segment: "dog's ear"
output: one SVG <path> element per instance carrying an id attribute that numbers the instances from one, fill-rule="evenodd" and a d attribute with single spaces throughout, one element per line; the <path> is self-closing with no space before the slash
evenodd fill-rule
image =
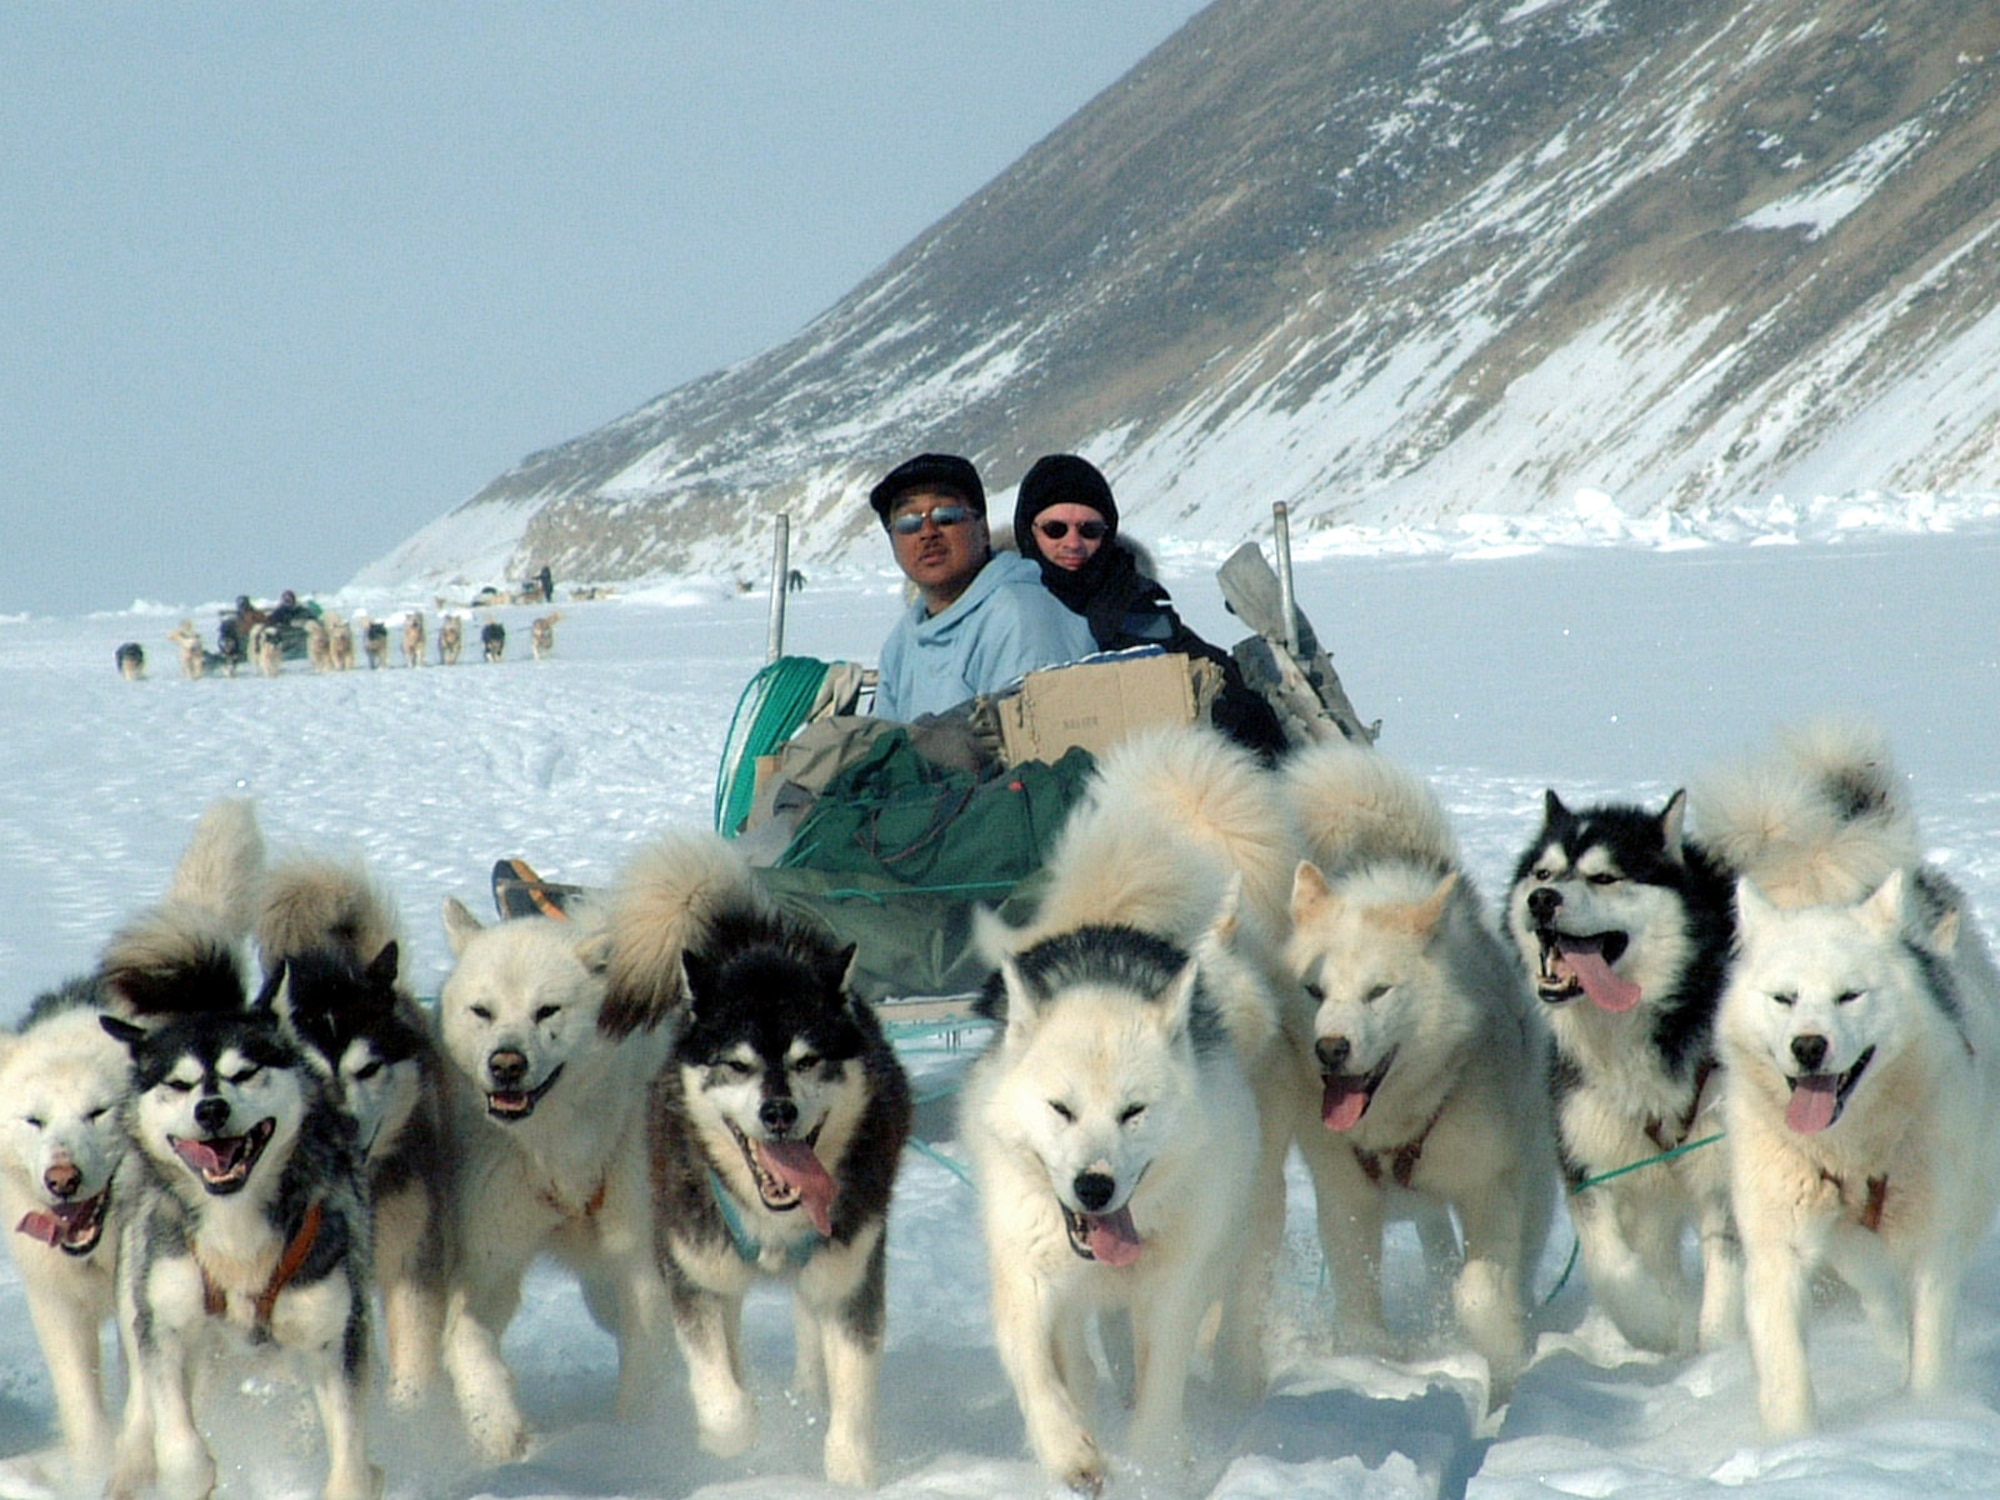
<path id="1" fill-rule="evenodd" d="M 1552 828 L 1572 820 L 1573 815 L 1553 789 L 1547 789 L 1545 793 L 1544 810 L 1545 826 Z"/>
<path id="2" fill-rule="evenodd" d="M 1458 884 L 1459 874 L 1454 871 L 1446 874 L 1430 895 L 1421 901 L 1384 908 L 1379 919 L 1384 927 L 1403 932 L 1412 937 L 1428 942 L 1437 931 L 1448 910 L 1452 894 Z"/>
<path id="3" fill-rule="evenodd" d="M 262 1011 L 279 1013 L 281 1009 L 279 1002 L 282 994 L 287 1002 L 282 1008 L 284 1013 L 289 1013 L 289 991 L 285 982 L 291 970 L 290 959 L 280 958 L 264 981 L 249 1008 L 253 1012 Z"/>
<path id="4" fill-rule="evenodd" d="M 1778 910 L 1748 877 L 1742 877 L 1736 882 L 1735 903 L 1740 939 L 1747 940 L 1772 920 L 1777 914 Z"/>
<path id="5" fill-rule="evenodd" d="M 1896 936 L 1907 926 L 1904 871 L 1899 867 L 1893 871 L 1861 905 L 1860 913 L 1866 925 L 1882 936 Z"/>
<path id="6" fill-rule="evenodd" d="M 1021 971 L 1015 955 L 1006 952 L 999 957 L 998 966 L 1005 1002 L 1005 1037 L 1007 1045 L 1018 1046 L 1025 1043 L 1033 1034 L 1040 1017 L 1040 1001 L 1033 988 Z"/>
<path id="7" fill-rule="evenodd" d="M 473 936 L 483 930 L 483 926 L 468 908 L 458 898 L 447 896 L 443 905 L 443 918 L 450 946 L 455 957 L 461 957 Z"/>
<path id="8" fill-rule="evenodd" d="M 1940 957 L 1949 958 L 1954 955 L 1962 924 L 1962 912 L 1957 908 L 1945 913 L 1932 928 L 1928 940 L 1929 947 Z"/>
<path id="9" fill-rule="evenodd" d="M 1316 864 L 1309 860 L 1301 860 L 1295 871 L 1290 906 L 1293 924 L 1303 925 L 1311 921 L 1323 911 L 1331 899 L 1330 887 L 1323 873 Z"/>
<path id="10" fill-rule="evenodd" d="M 1192 1021 L 1194 1000 L 1200 981 L 1200 965 L 1198 959 L 1189 957 L 1159 996 L 1161 1025 L 1168 1036 L 1178 1038 L 1188 1033 Z"/>
<path id="11" fill-rule="evenodd" d="M 1660 830 L 1666 857 L 1674 864 L 1681 864 L 1684 856 L 1683 839 L 1686 805 L 1686 789 L 1677 789 L 1670 798 L 1659 818 Z"/>
<path id="12" fill-rule="evenodd" d="M 972 911 L 972 945 L 975 952 L 988 963 L 997 968 L 1005 955 L 1013 951 L 1015 933 L 995 909 L 978 904 Z"/>
<path id="13" fill-rule="evenodd" d="M 133 1049 L 148 1036 L 147 1029 L 114 1015 L 104 1014 L 99 1017 L 101 1025 L 106 1033 L 129 1049 Z"/>
<path id="14" fill-rule="evenodd" d="M 397 978 L 400 958 L 399 943 L 391 938 L 366 966 L 364 976 L 370 987 L 379 990 L 386 990 L 393 987 Z"/>

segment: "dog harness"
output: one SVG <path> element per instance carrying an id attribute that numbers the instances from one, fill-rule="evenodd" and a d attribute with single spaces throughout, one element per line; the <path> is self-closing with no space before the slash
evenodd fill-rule
<path id="1" fill-rule="evenodd" d="M 1686 1110 L 1678 1123 L 1678 1127 L 1669 1138 L 1666 1121 L 1658 1118 L 1649 1119 L 1645 1127 L 1645 1134 L 1661 1152 L 1673 1151 L 1689 1138 L 1698 1114 L 1704 1090 L 1718 1066 L 1714 1057 L 1705 1057 L 1697 1064 L 1692 1094 Z"/>
<path id="2" fill-rule="evenodd" d="M 1379 1188 L 1383 1185 L 1383 1158 L 1387 1156 L 1389 1176 L 1398 1187 L 1410 1189 L 1428 1137 L 1442 1115 L 1445 1105 L 1441 1104 L 1416 1137 L 1407 1143 L 1388 1152 L 1355 1150 L 1355 1158 L 1371 1184 Z"/>
<path id="3" fill-rule="evenodd" d="M 573 1207 L 556 1193 L 553 1187 L 539 1189 L 537 1195 L 544 1204 L 564 1218 L 569 1219 L 594 1217 L 601 1209 L 606 1199 L 608 1188 L 608 1177 L 599 1183 L 590 1197 L 579 1207 Z"/>
<path id="4" fill-rule="evenodd" d="M 721 1176 L 712 1166 L 707 1171 L 713 1197 L 734 1248 L 745 1263 L 754 1266 L 761 1262 L 763 1243 L 749 1233 L 733 1196 Z M 826 1241 L 816 1231 L 811 1235 L 790 1245 L 787 1251 L 787 1260 L 792 1270 L 802 1270 Z"/>
<path id="5" fill-rule="evenodd" d="M 1856 1213 L 1856 1220 L 1860 1227 L 1871 1233 L 1880 1233 L 1887 1192 L 1887 1179 L 1884 1175 L 1866 1179 L 1866 1197 Z M 1820 1180 L 1832 1187 L 1844 1207 L 1850 1207 L 1846 1183 L 1842 1179 L 1822 1170 Z"/>
<path id="6" fill-rule="evenodd" d="M 287 1244 L 267 1284 L 253 1302 L 253 1332 L 267 1336 L 276 1299 L 302 1268 L 316 1241 L 324 1217 L 321 1202 L 315 1201 L 309 1205 L 298 1231 Z M 227 1292 L 213 1281 L 206 1267 L 202 1267 L 205 1312 L 211 1317 L 221 1317 L 227 1312 Z"/>

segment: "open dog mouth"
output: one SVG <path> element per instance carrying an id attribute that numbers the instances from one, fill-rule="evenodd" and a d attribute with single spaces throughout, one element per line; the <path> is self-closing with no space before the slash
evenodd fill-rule
<path id="1" fill-rule="evenodd" d="M 110 1192 L 108 1184 L 106 1189 L 90 1199 L 59 1203 L 27 1213 L 16 1226 L 16 1232 L 73 1256 L 84 1256 L 94 1250 L 102 1238 Z"/>
<path id="2" fill-rule="evenodd" d="M 1111 1214 L 1091 1214 L 1060 1203 L 1071 1248 L 1080 1258 L 1116 1267 L 1128 1266 L 1138 1258 L 1143 1248 L 1143 1241 L 1138 1233 L 1128 1204 Z"/>
<path id="3" fill-rule="evenodd" d="M 1786 1111 L 1786 1120 L 1789 1127 L 1802 1134 L 1819 1133 L 1837 1122 L 1852 1091 L 1873 1059 L 1875 1049 L 1872 1045 L 1860 1055 L 1853 1067 L 1843 1073 L 1815 1073 L 1796 1076 L 1788 1080 L 1791 1092 Z"/>
<path id="4" fill-rule="evenodd" d="M 1612 969 L 1630 944 L 1626 933 L 1614 931 L 1588 936 L 1564 934 L 1551 928 L 1537 928 L 1540 956 L 1536 990 L 1542 1002 L 1561 1004 L 1582 994 L 1606 1012 L 1621 1013 L 1635 1008 L 1642 996 L 1641 988 Z"/>
<path id="5" fill-rule="evenodd" d="M 275 1130 L 275 1118 L 259 1120 L 246 1134 L 197 1140 L 169 1136 L 168 1141 L 175 1154 L 198 1175 L 207 1192 L 219 1196 L 234 1193 L 244 1186 Z"/>
<path id="6" fill-rule="evenodd" d="M 513 1122 L 528 1118 L 563 1073 L 565 1064 L 558 1064 L 541 1084 L 530 1090 L 489 1090 L 486 1097 L 489 1116 L 500 1121 Z"/>
<path id="7" fill-rule="evenodd" d="M 816 1155 L 818 1128 L 803 1138 L 753 1140 L 732 1123 L 729 1127 L 744 1158 L 764 1207 L 774 1213 L 788 1212 L 804 1206 L 822 1237 L 831 1234 L 831 1207 L 840 1189 Z"/>
<path id="8" fill-rule="evenodd" d="M 1326 1128 L 1337 1131 L 1348 1130 L 1359 1124 L 1396 1058 L 1399 1048 L 1391 1048 L 1378 1064 L 1366 1074 L 1323 1072 L 1322 1121 Z"/>

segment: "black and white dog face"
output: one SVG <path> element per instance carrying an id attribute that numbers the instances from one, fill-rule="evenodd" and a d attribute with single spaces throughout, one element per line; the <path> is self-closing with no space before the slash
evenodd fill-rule
<path id="1" fill-rule="evenodd" d="M 329 1081 L 338 1100 L 355 1121 L 365 1154 L 392 1144 L 419 1103 L 428 1038 L 406 1015 L 395 984 L 399 959 L 398 945 L 392 940 L 364 967 L 338 950 L 312 951 L 287 959 L 267 984 L 267 997 Z"/>
<path id="2" fill-rule="evenodd" d="M 870 1039 L 856 1020 L 845 982 L 854 950 L 779 939 L 729 951 L 715 960 L 691 952 L 684 958 L 690 1010 L 674 1054 L 695 1119 L 726 1132 L 741 1156 L 764 1208 L 781 1214 L 804 1206 L 822 1235 L 829 1232 L 831 1204 L 838 1188 L 817 1151 L 831 1121 L 849 1129 L 865 1105 L 869 1088 L 864 1061 Z"/>
<path id="3" fill-rule="evenodd" d="M 1546 797 L 1544 826 L 1518 864 L 1509 900 L 1508 924 L 1543 1001 L 1555 1006 L 1585 996 L 1600 1010 L 1618 1014 L 1677 988 L 1697 945 L 1692 908 L 1695 898 L 1715 904 L 1702 870 L 1691 871 L 1682 835 L 1685 794 L 1677 791 L 1659 813 L 1617 804 L 1572 812 L 1552 790 Z"/>
<path id="4" fill-rule="evenodd" d="M 126 1106 L 127 1128 L 133 1140 L 162 1170 L 167 1180 L 220 1198 L 274 1181 L 297 1138 L 311 1098 L 306 1064 L 272 1012 L 260 1010 L 222 1015 L 184 1015 L 149 1030 L 109 1016 L 102 1020 L 106 1030 L 126 1044 L 131 1055 L 133 1093 Z"/>

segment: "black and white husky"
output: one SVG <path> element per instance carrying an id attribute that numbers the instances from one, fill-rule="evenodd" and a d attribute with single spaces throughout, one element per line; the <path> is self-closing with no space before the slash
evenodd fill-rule
<path id="1" fill-rule="evenodd" d="M 384 1314 L 390 1402 L 405 1407 L 421 1399 L 436 1374 L 440 1357 L 452 1223 L 449 1204 L 454 1153 L 445 1101 L 444 1066 L 430 1020 L 398 980 L 400 946 L 391 905 L 362 868 L 335 861 L 298 857 L 269 870 L 256 930 L 260 958 L 274 1006 L 334 1085 L 337 1096 L 355 1120 L 368 1169 L 375 1228 L 375 1276 Z"/>
<path id="2" fill-rule="evenodd" d="M 198 1356 L 219 1332 L 277 1346 L 295 1356 L 314 1390 L 328 1452 L 327 1500 L 369 1500 L 380 1493 L 383 1477 L 366 1456 L 365 1423 L 371 1241 L 365 1172 L 353 1121 L 269 1007 L 175 1017 L 150 1028 L 107 1016 L 102 1023 L 130 1051 L 133 1087 L 124 1107 L 131 1200 L 121 1237 L 117 1292 L 131 1388 L 110 1493 L 129 1497 L 155 1483 L 164 1496 L 200 1498 L 213 1490 L 217 1467 L 195 1423 L 191 1388 Z"/>
<path id="3" fill-rule="evenodd" d="M 793 1289 L 796 1335 L 794 1390 L 829 1406 L 823 1461 L 833 1483 L 873 1485 L 877 1375 L 884 1335 L 887 1216 L 913 1109 L 908 1082 L 869 1004 L 846 989 L 853 953 L 818 928 L 771 911 L 733 847 L 704 833 L 667 839 L 636 864 L 613 908 L 613 1012 L 635 1021 L 677 990 L 679 1025 L 672 1055 L 653 1090 L 648 1131 L 661 1259 L 704 1448 L 723 1457 L 742 1453 L 756 1440 L 756 1412 L 741 1369 L 740 1317 L 744 1296 L 759 1279 L 784 1279 Z M 682 952 L 658 943 L 662 931 L 684 936 Z"/>
<path id="4" fill-rule="evenodd" d="M 36 999 L 19 1031 L 0 1035 L 0 1209 L 49 1372 L 73 1478 L 100 1477 L 112 1454 L 111 1428 L 101 1392 L 100 1329 L 113 1312 L 119 1230 L 130 1195 L 121 1107 L 130 1085 L 127 1051 L 103 1031 L 101 1016 L 112 1013 L 134 1019 L 241 1006 L 242 986 L 233 951 L 248 930 L 263 848 L 249 803 L 225 799 L 205 812 L 178 864 L 165 902 L 127 924 L 106 946 L 94 970 Z"/>

